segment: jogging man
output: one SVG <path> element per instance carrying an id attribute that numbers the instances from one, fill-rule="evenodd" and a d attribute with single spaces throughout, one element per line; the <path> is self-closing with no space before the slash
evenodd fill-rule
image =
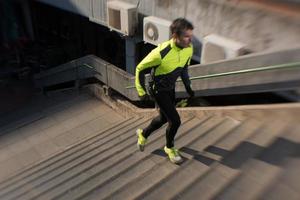
<path id="1" fill-rule="evenodd" d="M 181 122 L 180 117 L 175 107 L 175 84 L 178 77 L 180 76 L 188 93 L 192 98 L 195 94 L 191 88 L 187 68 L 190 63 L 193 53 L 191 41 L 193 33 L 193 26 L 190 22 L 183 18 L 178 18 L 172 22 L 170 29 L 173 37 L 168 41 L 164 42 L 150 52 L 136 67 L 135 83 L 138 94 L 142 100 L 148 98 L 144 83 L 144 73 L 152 69 L 152 73 L 151 71 L 153 82 L 149 89 L 159 108 L 159 115 L 153 119 L 147 127 L 143 129 L 139 129 L 136 131 L 138 138 L 137 145 L 140 151 L 143 151 L 146 144 L 147 140 L 151 133 L 159 128 L 168 121 L 168 126 L 166 130 L 166 145 L 164 148 L 165 153 L 167 154 L 171 162 L 177 164 L 182 162 L 182 158 L 179 153 L 179 152 L 174 146 L 174 139 Z"/>

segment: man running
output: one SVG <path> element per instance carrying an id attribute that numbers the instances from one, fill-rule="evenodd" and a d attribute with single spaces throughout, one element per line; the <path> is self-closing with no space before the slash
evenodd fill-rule
<path id="1" fill-rule="evenodd" d="M 180 117 L 175 106 L 175 84 L 178 77 L 180 76 L 188 93 L 192 98 L 195 94 L 191 88 L 187 68 L 190 64 L 193 53 L 191 41 L 193 33 L 193 26 L 190 22 L 183 18 L 178 18 L 173 21 L 170 28 L 172 36 L 171 40 L 161 43 L 147 55 L 136 67 L 135 83 L 138 94 L 141 99 L 147 99 L 148 95 L 147 95 L 144 83 L 144 73 L 150 69 L 152 69 L 152 73 L 153 84 L 150 84 L 150 92 L 159 107 L 159 115 L 153 119 L 147 127 L 143 129 L 139 129 L 136 131 L 138 138 L 137 145 L 140 151 L 143 151 L 146 144 L 147 140 L 151 133 L 159 128 L 168 121 L 168 126 L 166 130 L 166 145 L 164 148 L 165 153 L 167 154 L 171 162 L 177 164 L 181 163 L 183 159 L 180 155 L 178 150 L 174 146 L 174 139 L 181 122 Z"/>

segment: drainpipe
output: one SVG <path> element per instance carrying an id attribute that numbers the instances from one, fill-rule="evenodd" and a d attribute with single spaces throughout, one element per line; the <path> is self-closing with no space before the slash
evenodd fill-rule
<path id="1" fill-rule="evenodd" d="M 135 39 L 130 37 L 126 37 L 125 39 L 126 43 L 126 72 L 127 72 L 133 75 L 135 74 L 136 58 L 135 60 L 136 54 L 136 46 Z"/>

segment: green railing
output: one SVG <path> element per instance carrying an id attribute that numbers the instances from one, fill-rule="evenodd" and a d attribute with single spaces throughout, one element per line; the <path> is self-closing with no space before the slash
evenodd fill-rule
<path id="1" fill-rule="evenodd" d="M 257 72 L 273 70 L 282 69 L 295 68 L 300 67 L 300 62 L 291 62 L 293 63 L 289 63 L 277 65 L 273 65 L 264 67 L 241 70 L 233 71 L 228 72 L 220 73 L 205 75 L 200 76 L 190 77 L 190 80 L 197 80 L 210 78 L 226 76 L 233 75 L 249 73 L 253 72 Z M 135 87 L 135 86 L 127 86 L 126 89 L 136 88 Z M 179 79 L 176 81 L 179 82 L 183 80 Z"/>

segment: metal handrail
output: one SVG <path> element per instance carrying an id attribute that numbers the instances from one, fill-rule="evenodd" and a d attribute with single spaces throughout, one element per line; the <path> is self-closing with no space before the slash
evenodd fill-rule
<path id="1" fill-rule="evenodd" d="M 284 69 L 291 68 L 300 67 L 300 62 L 291 62 L 293 63 L 288 63 L 277 65 L 273 65 L 264 67 L 256 68 L 241 70 L 226 72 L 222 73 L 218 73 L 214 74 L 191 77 L 190 80 L 196 80 L 210 78 L 225 76 L 232 75 L 248 73 L 253 72 L 265 71 L 277 69 Z M 127 86 L 126 89 L 136 88 L 135 87 L 135 86 Z M 175 82 L 183 82 L 181 81 L 183 80 L 179 79 Z"/>

